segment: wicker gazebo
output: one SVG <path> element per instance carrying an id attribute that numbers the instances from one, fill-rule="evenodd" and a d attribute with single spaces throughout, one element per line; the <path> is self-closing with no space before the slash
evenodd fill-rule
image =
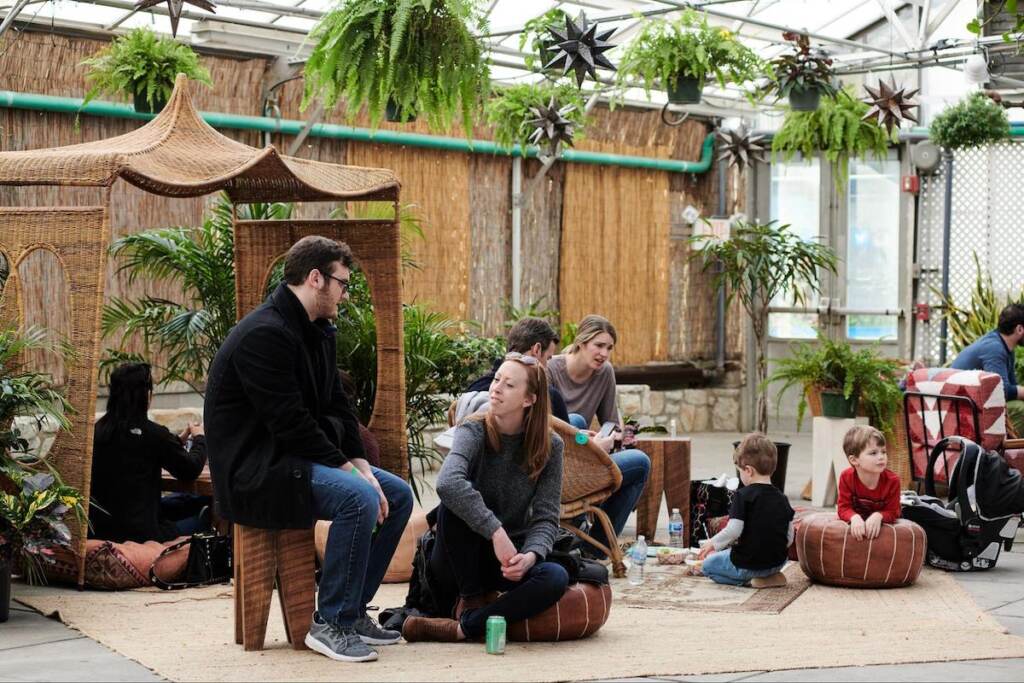
<path id="1" fill-rule="evenodd" d="M 97 363 L 100 346 L 100 318 L 110 236 L 110 187 L 120 178 L 149 192 L 170 197 L 194 197 L 224 190 L 235 203 L 287 201 L 391 201 L 395 208 L 395 217 L 385 220 L 329 220 L 235 221 L 236 294 L 239 318 L 259 303 L 273 265 L 294 241 L 307 234 L 318 234 L 347 242 L 368 278 L 376 317 L 378 359 L 376 400 L 370 427 L 379 440 L 383 466 L 407 478 L 404 371 L 398 215 L 399 183 L 392 171 L 322 163 L 282 155 L 272 146 L 256 149 L 221 135 L 201 118 L 194 107 L 186 78 L 182 74 L 164 111 L 136 131 L 109 139 L 52 149 L 0 153 L 0 185 L 22 186 L 37 185 L 107 188 L 96 207 L 0 207 L 0 250 L 12 267 L 0 306 L 0 320 L 20 321 L 24 313 L 16 267 L 30 253 L 45 248 L 57 256 L 70 291 L 71 339 L 78 356 L 68 374 L 67 394 L 74 411 L 71 432 L 59 435 L 49 458 L 68 484 L 88 495 L 90 489 L 93 425 L 97 387 Z M 79 559 L 79 583 L 84 580 L 85 527 L 75 529 L 74 546 Z"/>

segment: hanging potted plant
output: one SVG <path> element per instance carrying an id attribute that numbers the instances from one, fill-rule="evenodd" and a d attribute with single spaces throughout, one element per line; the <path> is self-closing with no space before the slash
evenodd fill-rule
<path id="1" fill-rule="evenodd" d="M 172 93 L 177 73 L 183 73 L 189 78 L 209 86 L 213 85 L 208 70 L 201 65 L 197 54 L 188 46 L 169 38 L 160 37 L 146 28 L 138 28 L 112 41 L 110 45 L 81 63 L 89 68 L 85 79 L 92 84 L 84 99 L 83 106 L 100 95 L 133 100 L 135 110 L 140 113 L 157 113 L 163 109 Z"/>
<path id="2" fill-rule="evenodd" d="M 889 143 L 898 141 L 898 129 L 893 129 L 891 135 L 873 118 L 863 120 L 869 109 L 869 105 L 855 98 L 848 89 L 836 91 L 835 97 L 825 100 L 819 109 L 812 111 L 788 111 L 780 129 L 774 136 L 772 142 L 772 154 L 781 154 L 786 162 L 799 152 L 807 160 L 823 152 L 833 168 L 833 175 L 837 192 L 843 193 L 848 177 L 848 160 L 852 157 L 864 157 L 869 153 L 879 159 L 886 158 Z"/>
<path id="3" fill-rule="evenodd" d="M 523 30 L 519 36 L 519 50 L 525 53 L 524 62 L 527 68 L 557 77 L 562 75 L 562 69 L 553 68 L 549 69 L 544 69 L 555 57 L 557 50 L 552 49 L 553 44 L 550 29 L 565 26 L 567 15 L 560 7 L 554 7 L 545 13 L 526 22 Z"/>
<path id="4" fill-rule="evenodd" d="M 772 73 L 771 80 L 765 88 L 765 93 L 774 93 L 778 98 L 787 97 L 793 111 L 813 111 L 817 109 L 822 95 L 835 98 L 837 89 L 833 83 L 835 77 L 831 59 L 825 51 L 817 48 L 812 48 L 808 36 L 791 32 L 784 32 L 783 38 L 792 43 L 792 50 L 779 56 L 768 63 Z"/>
<path id="5" fill-rule="evenodd" d="M 563 110 L 571 105 L 564 117 L 571 123 L 575 139 L 579 139 L 586 120 L 584 100 L 578 89 L 570 83 L 562 83 L 555 85 L 541 83 L 537 84 L 520 84 L 496 90 L 485 106 L 487 121 L 493 128 L 493 140 L 503 149 L 512 150 L 517 144 L 521 150 L 526 150 L 536 127 L 530 123 L 535 120 L 534 110 L 549 106 L 553 100 L 556 109 Z"/>
<path id="6" fill-rule="evenodd" d="M 763 68 L 763 63 L 752 50 L 741 44 L 731 32 L 721 27 L 708 25 L 707 16 L 688 9 L 677 21 L 652 20 L 647 22 L 637 37 L 627 46 L 619 63 L 619 83 L 625 86 L 628 79 L 639 79 L 648 95 L 657 82 L 666 90 L 669 102 L 675 104 L 691 104 L 699 102 L 707 78 L 712 75 L 722 88 L 729 83 L 738 84 L 758 78 Z"/>
<path id="7" fill-rule="evenodd" d="M 767 348 L 769 305 L 779 295 L 789 295 L 795 304 L 804 303 L 809 294 L 820 291 L 819 271 L 836 273 L 837 259 L 835 252 L 829 247 L 814 241 L 806 241 L 790 230 L 788 225 L 751 223 L 739 221 L 732 227 L 730 236 L 725 240 L 709 234 L 695 235 L 689 239 L 693 250 L 691 257 L 699 260 L 702 272 L 711 273 L 713 289 L 726 291 L 727 304 L 737 299 L 751 321 L 755 345 L 755 385 L 758 389 L 755 428 L 761 433 L 767 432 Z M 778 444 L 780 473 L 785 472 L 789 444 Z"/>
<path id="8" fill-rule="evenodd" d="M 332 107 L 343 98 L 348 116 L 352 119 L 365 106 L 372 126 L 376 128 L 385 112 L 394 120 L 409 121 L 421 113 L 434 130 L 445 130 L 459 118 L 468 137 L 479 114 L 483 99 L 489 91 L 489 67 L 481 35 L 485 30 L 485 19 L 470 0 L 349 0 L 324 16 L 311 33 L 317 44 L 305 65 L 305 93 L 302 108 L 315 98 L 321 98 L 327 107 Z"/>
<path id="9" fill-rule="evenodd" d="M 932 122 L 929 130 L 930 138 L 938 145 L 948 150 L 971 148 L 999 142 L 1008 139 L 1011 131 L 1007 115 L 1003 108 L 983 93 L 976 91 L 963 100 L 940 113 Z"/>

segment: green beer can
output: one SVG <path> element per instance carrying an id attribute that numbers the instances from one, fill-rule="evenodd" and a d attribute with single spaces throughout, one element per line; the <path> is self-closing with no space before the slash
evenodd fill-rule
<path id="1" fill-rule="evenodd" d="M 506 622 L 504 616 L 490 616 L 486 623 L 486 652 L 489 654 L 504 654 L 506 643 Z"/>

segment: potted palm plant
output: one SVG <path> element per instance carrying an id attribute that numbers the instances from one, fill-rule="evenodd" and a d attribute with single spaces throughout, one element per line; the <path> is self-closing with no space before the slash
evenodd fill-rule
<path id="1" fill-rule="evenodd" d="M 445 130 L 459 118 L 468 138 L 489 88 L 489 66 L 480 34 L 486 33 L 484 16 L 471 0 L 350 0 L 324 15 L 312 32 L 316 44 L 304 68 L 305 92 L 302 108 L 318 97 L 330 108 L 343 98 L 348 115 L 352 119 L 365 106 L 373 127 L 377 126 L 387 109 L 394 120 L 409 121 L 421 113 L 435 130 Z"/>
<path id="2" fill-rule="evenodd" d="M 147 28 L 138 28 L 114 40 L 110 45 L 81 63 L 89 67 L 86 77 L 91 86 L 84 99 L 83 106 L 101 94 L 124 99 L 132 98 L 135 110 L 140 113 L 156 113 L 162 110 L 171 95 L 177 74 L 184 73 L 188 78 L 212 86 L 209 71 L 201 65 L 197 54 L 190 47 L 172 39 L 158 36 Z"/>
<path id="3" fill-rule="evenodd" d="M 795 305 L 805 303 L 810 294 L 820 290 L 819 271 L 836 272 L 837 258 L 832 249 L 817 242 L 804 240 L 783 224 L 738 221 L 732 226 L 730 235 L 726 240 L 710 234 L 695 235 L 689 239 L 694 250 L 691 257 L 699 260 L 702 272 L 712 272 L 714 290 L 725 290 L 727 303 L 737 299 L 750 320 L 755 342 L 755 385 L 757 389 L 756 430 L 763 433 L 767 431 L 767 346 L 769 307 L 777 296 L 788 295 Z M 779 449 L 779 469 L 784 472 L 789 444 L 776 444 Z"/>
<path id="4" fill-rule="evenodd" d="M 764 91 L 776 94 L 778 98 L 788 97 L 791 108 L 795 111 L 813 111 L 817 109 L 822 95 L 834 97 L 837 90 L 833 82 L 835 77 L 831 59 L 825 51 L 810 46 L 809 36 L 792 32 L 784 32 L 783 38 L 792 43 L 792 49 L 768 63 L 773 76 Z"/>
<path id="5" fill-rule="evenodd" d="M 691 104 L 699 102 L 706 79 L 712 75 L 722 88 L 728 83 L 740 84 L 758 78 L 763 68 L 763 63 L 752 50 L 741 44 L 731 32 L 724 28 L 709 25 L 706 15 L 688 10 L 676 21 L 652 20 L 647 22 L 637 37 L 627 46 L 619 63 L 619 80 L 623 85 L 629 79 L 640 79 L 647 94 L 659 82 L 666 90 L 670 102 L 676 104 Z"/>

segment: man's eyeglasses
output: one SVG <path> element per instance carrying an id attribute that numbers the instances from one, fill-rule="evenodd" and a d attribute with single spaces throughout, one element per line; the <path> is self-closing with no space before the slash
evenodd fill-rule
<path id="1" fill-rule="evenodd" d="M 343 294 L 349 291 L 350 281 L 345 279 L 342 279 L 327 273 L 323 273 L 324 277 L 337 281 L 341 286 Z"/>
<path id="2" fill-rule="evenodd" d="M 516 352 L 510 352 L 505 355 L 504 360 L 509 361 L 517 361 L 527 365 L 538 365 L 539 361 L 536 357 Z"/>

